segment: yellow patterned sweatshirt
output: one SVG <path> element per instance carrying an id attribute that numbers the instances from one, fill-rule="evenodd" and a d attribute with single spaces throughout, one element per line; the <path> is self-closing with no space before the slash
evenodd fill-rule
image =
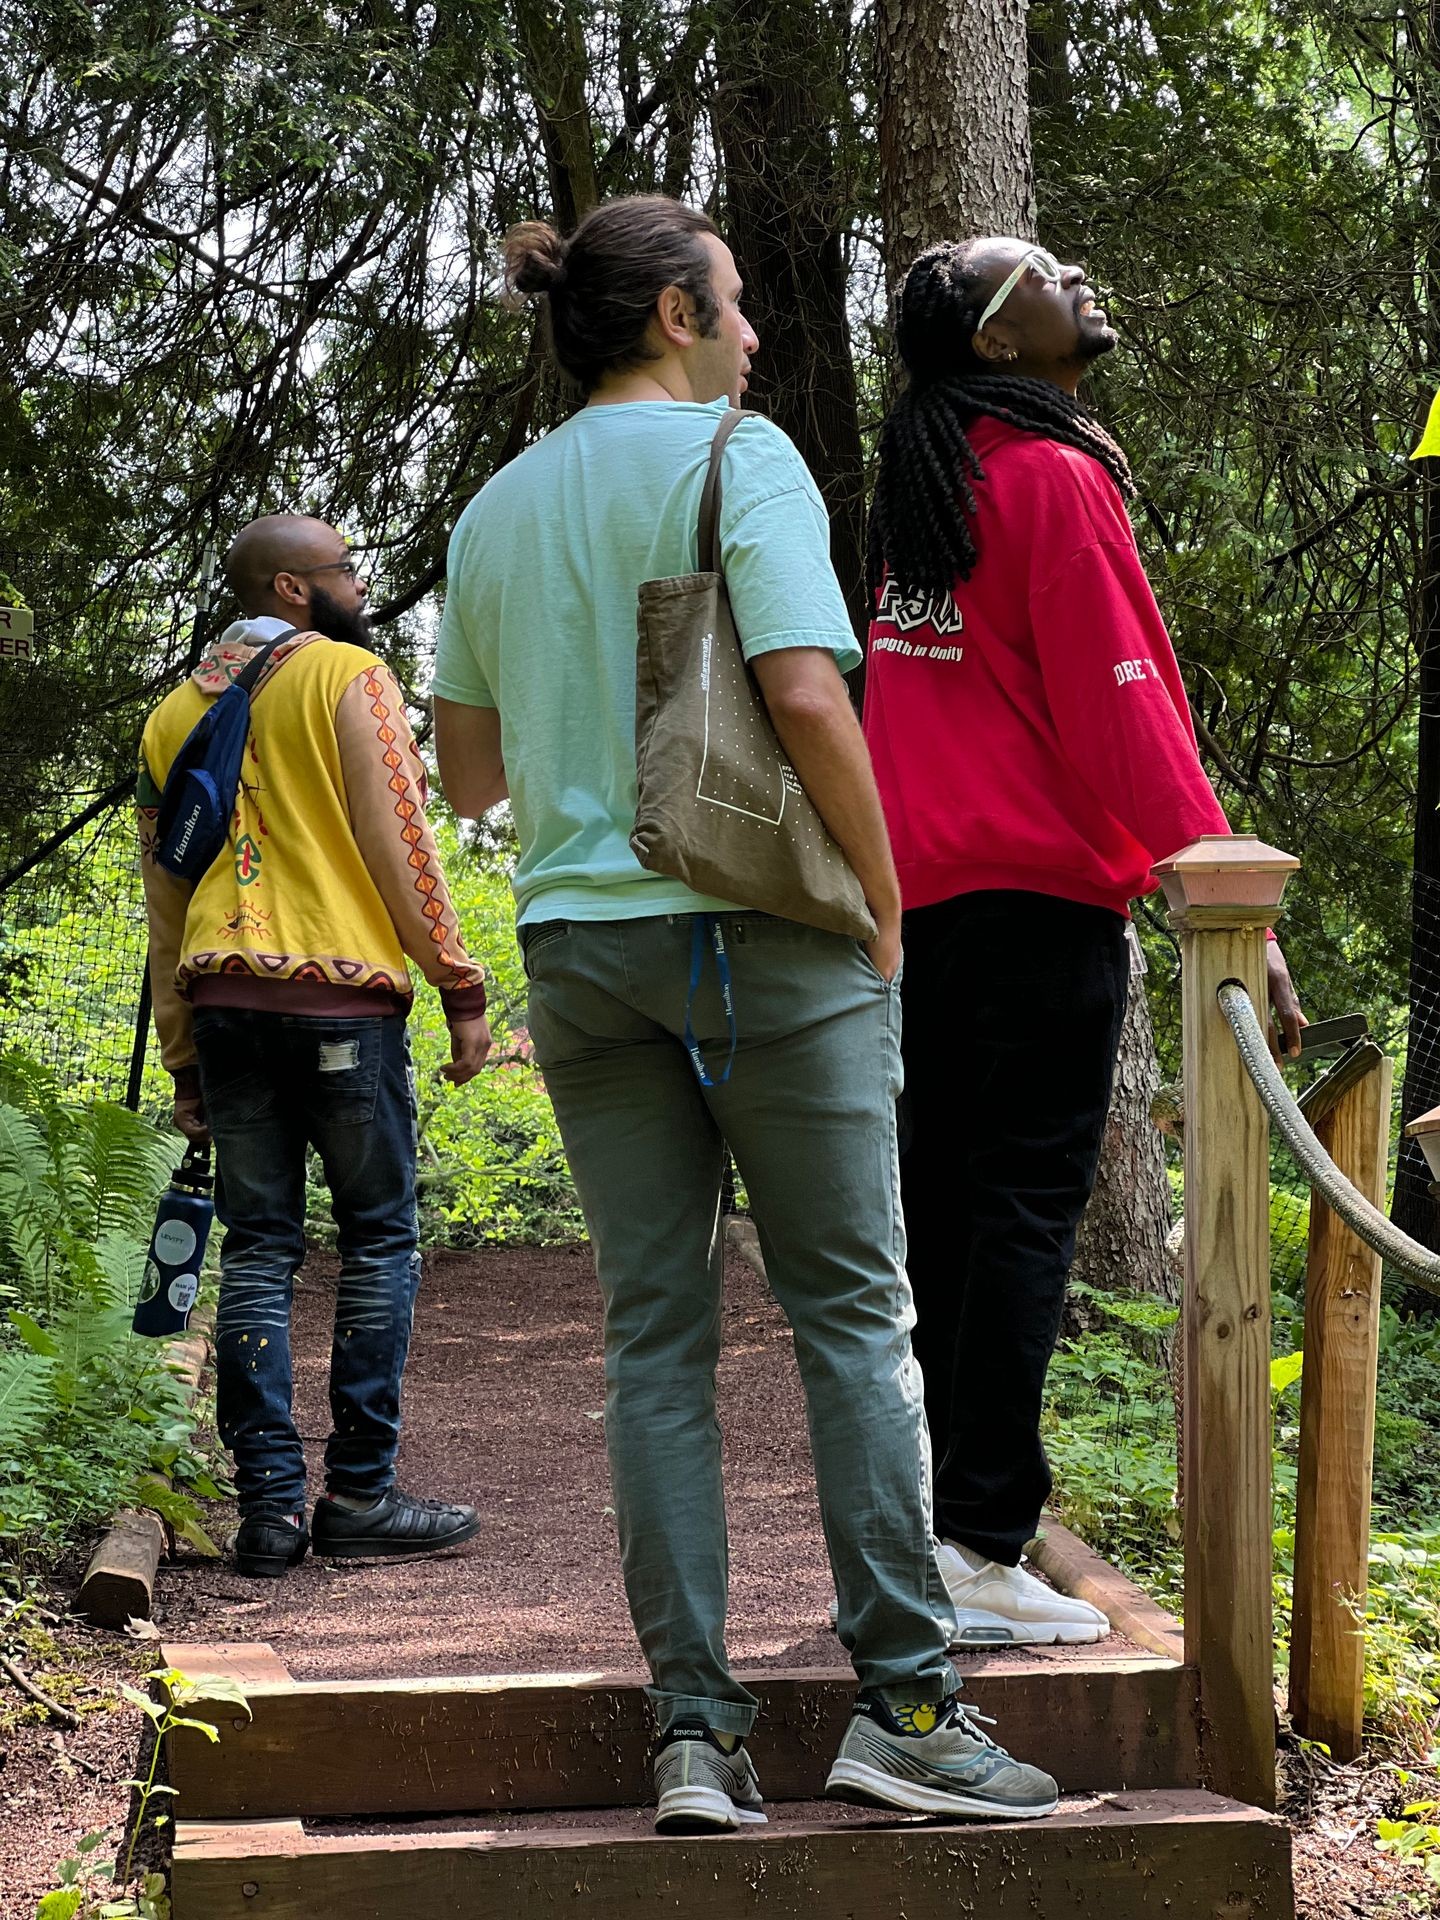
<path id="1" fill-rule="evenodd" d="M 174 757 L 201 714 L 280 624 L 233 625 L 191 678 L 152 713 L 143 733 L 137 794 L 155 1020 L 166 1068 L 183 1075 L 196 1059 L 191 1027 L 193 1004 L 216 1004 L 328 1016 L 405 1009 L 413 993 L 407 957 L 440 993 L 448 1018 L 477 1017 L 485 1008 L 483 977 L 465 949 L 425 812 L 426 775 L 391 671 L 369 650 L 304 632 L 276 648 L 254 690 L 242 777 L 226 848 L 192 889 L 157 865 L 154 854 L 158 801 Z"/>

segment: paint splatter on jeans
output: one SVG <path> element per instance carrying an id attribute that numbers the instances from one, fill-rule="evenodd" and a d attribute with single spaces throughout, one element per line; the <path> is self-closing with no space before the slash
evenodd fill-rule
<path id="1" fill-rule="evenodd" d="M 197 1011 L 195 1033 L 207 1118 L 216 1142 L 216 1211 L 225 1228 L 216 1334 L 218 1427 L 233 1456 L 241 1510 L 298 1510 L 305 1501 L 305 1455 L 292 1416 L 292 1373 L 289 1330 L 294 1277 L 304 1258 L 306 1152 L 312 1144 L 320 1156 L 337 1226 L 341 1266 L 330 1374 L 331 1433 L 325 1452 L 326 1486 L 360 1498 L 379 1497 L 392 1483 L 400 1425 L 400 1391 L 420 1273 L 415 1202 L 416 1108 L 408 1039 L 403 1017 L 313 1018 L 214 1008 Z"/>

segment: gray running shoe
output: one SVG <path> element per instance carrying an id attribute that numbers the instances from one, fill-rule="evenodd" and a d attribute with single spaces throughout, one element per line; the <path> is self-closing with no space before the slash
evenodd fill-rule
<path id="1" fill-rule="evenodd" d="M 655 1823 L 657 1831 L 669 1834 L 702 1834 L 736 1830 L 742 1826 L 766 1824 L 756 1770 L 743 1744 L 727 1754 L 710 1728 L 701 1721 L 681 1721 L 667 1731 L 654 1758 L 654 1780 L 658 1801 Z"/>
<path id="2" fill-rule="evenodd" d="M 839 1799 L 961 1819 L 1032 1819 L 1054 1812 L 1060 1800 L 1056 1783 L 1047 1773 L 1015 1760 L 982 1730 L 982 1717 L 953 1694 L 937 1705 L 893 1708 L 876 1696 L 862 1695 L 857 1701 L 826 1784 L 826 1794 Z"/>

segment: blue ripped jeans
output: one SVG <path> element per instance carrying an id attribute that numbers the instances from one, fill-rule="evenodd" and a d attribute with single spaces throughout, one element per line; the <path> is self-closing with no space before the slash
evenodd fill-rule
<path id="1" fill-rule="evenodd" d="M 393 1481 L 400 1426 L 400 1391 L 420 1273 L 415 1197 L 416 1105 L 405 1022 L 401 1017 L 311 1018 L 233 1009 L 198 1009 L 194 1025 L 206 1114 L 216 1144 L 216 1211 L 225 1228 L 215 1340 L 218 1430 L 233 1456 L 241 1512 L 301 1510 L 306 1486 L 303 1448 L 292 1417 L 292 1374 L 289 1329 L 294 1275 L 304 1260 L 306 1148 L 317 1148 L 329 1187 L 341 1261 L 330 1375 L 332 1430 L 325 1452 L 326 1488 L 362 1498 L 380 1497 Z"/>

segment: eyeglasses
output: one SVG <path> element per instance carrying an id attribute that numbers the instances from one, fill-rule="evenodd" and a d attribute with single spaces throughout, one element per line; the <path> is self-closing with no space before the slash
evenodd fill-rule
<path id="1" fill-rule="evenodd" d="M 1053 255 L 1043 248 L 1036 247 L 1027 251 L 1013 270 L 1004 280 L 982 314 L 975 330 L 978 334 L 999 311 L 1010 294 L 1026 272 L 1032 268 L 1050 284 L 1057 287 L 1062 283 L 1062 268 Z"/>
<path id="2" fill-rule="evenodd" d="M 347 560 L 304 569 L 294 570 L 303 574 L 310 574 L 329 571 L 338 571 L 353 581 L 359 577 L 360 570 L 352 560 Z"/>

